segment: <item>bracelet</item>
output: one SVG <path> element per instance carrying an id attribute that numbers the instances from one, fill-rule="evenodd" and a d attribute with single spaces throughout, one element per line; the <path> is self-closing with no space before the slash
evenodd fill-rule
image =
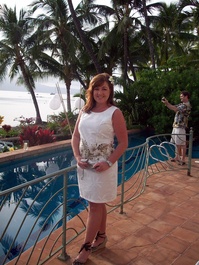
<path id="1" fill-rule="evenodd" d="M 106 161 L 110 168 L 113 164 L 113 163 L 108 160 Z"/>

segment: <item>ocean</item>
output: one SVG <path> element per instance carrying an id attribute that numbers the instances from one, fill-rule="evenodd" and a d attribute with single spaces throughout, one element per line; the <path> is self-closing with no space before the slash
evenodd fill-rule
<path id="1" fill-rule="evenodd" d="M 30 118 L 35 118 L 36 114 L 32 98 L 29 92 L 23 87 L 17 87 L 16 91 L 16 85 L 7 81 L 4 85 L 4 88 L 1 84 L 0 91 L 0 116 L 4 116 L 4 119 L 0 127 L 3 125 L 11 125 L 12 127 L 17 126 L 21 123 L 18 121 L 22 118 L 19 117 Z M 47 121 L 48 115 L 56 115 L 64 111 L 62 104 L 58 109 L 52 109 L 52 101 L 57 91 L 55 84 L 56 83 L 54 79 L 41 83 L 37 83 L 35 86 L 39 88 L 35 92 L 42 120 Z M 71 107 L 73 112 L 75 109 L 83 107 L 83 104 L 78 97 L 73 97 L 73 95 L 82 93 L 81 86 L 78 81 L 73 81 L 71 85 Z M 60 82 L 59 86 L 62 94 L 64 105 L 67 112 L 66 93 L 64 84 Z M 115 90 L 122 91 L 122 88 L 115 86 Z"/>
<path id="2" fill-rule="evenodd" d="M 35 119 L 36 113 L 34 106 L 31 95 L 26 90 L 25 92 L 19 91 L 10 91 L 0 90 L 0 116 L 4 116 L 4 120 L 0 126 L 5 124 L 7 125 L 16 126 L 20 124 L 19 120 L 22 119 L 19 117 L 29 118 L 34 117 Z M 38 103 L 42 120 L 47 121 L 48 115 L 58 114 L 64 111 L 62 105 L 57 109 L 52 109 L 52 101 L 55 95 L 53 93 L 49 93 L 37 92 L 36 96 Z M 77 98 L 75 98 L 71 94 L 71 104 L 72 110 L 74 110 L 77 102 Z M 67 112 L 66 94 L 62 94 L 63 100 L 65 108 Z"/>

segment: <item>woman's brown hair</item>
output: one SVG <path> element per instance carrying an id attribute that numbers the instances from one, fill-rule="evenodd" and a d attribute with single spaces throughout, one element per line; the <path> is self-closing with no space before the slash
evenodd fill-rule
<path id="1" fill-rule="evenodd" d="M 95 107 L 96 103 L 96 102 L 94 99 L 93 94 L 94 88 L 95 88 L 102 85 L 105 81 L 108 85 L 110 90 L 110 94 L 107 103 L 109 105 L 115 105 L 114 100 L 113 102 L 114 91 L 112 78 L 110 81 L 110 75 L 106 73 L 100 73 L 93 77 L 89 84 L 89 86 L 87 90 L 86 91 L 86 103 L 83 109 L 83 111 L 87 112 L 88 113 Z"/>

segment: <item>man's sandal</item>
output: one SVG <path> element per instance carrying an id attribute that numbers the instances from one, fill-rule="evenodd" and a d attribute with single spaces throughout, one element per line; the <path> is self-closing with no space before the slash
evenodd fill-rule
<path id="1" fill-rule="evenodd" d="M 107 242 L 107 235 L 106 237 L 105 233 L 102 233 L 98 232 L 95 239 L 96 242 L 98 238 L 104 238 L 104 241 L 98 245 L 96 246 L 91 246 L 91 251 L 94 252 L 105 247 Z"/>
<path id="2" fill-rule="evenodd" d="M 87 251 L 91 251 L 91 246 L 90 242 L 86 242 L 88 243 L 83 244 L 79 252 L 80 254 L 82 250 L 85 249 Z M 85 264 L 87 260 L 85 261 L 80 261 L 78 258 L 74 260 L 72 264 L 75 265 L 84 265 Z"/>

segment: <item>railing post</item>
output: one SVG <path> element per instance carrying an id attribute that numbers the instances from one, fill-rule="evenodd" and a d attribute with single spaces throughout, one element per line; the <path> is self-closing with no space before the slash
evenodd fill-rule
<path id="1" fill-rule="evenodd" d="M 148 176 L 148 172 L 149 160 L 149 138 L 146 138 L 146 147 L 145 145 L 146 151 L 146 159 L 145 157 L 146 161 L 144 169 L 145 182 L 144 187 L 145 189 L 146 185 Z"/>
<path id="2" fill-rule="evenodd" d="M 126 152 L 125 152 L 122 157 L 122 177 L 121 182 L 122 180 L 121 185 L 121 201 L 120 214 L 121 214 L 125 213 L 123 212 L 124 202 L 124 194 L 125 178 L 125 158 Z"/>
<path id="3" fill-rule="evenodd" d="M 67 197 L 68 189 L 67 191 L 68 183 L 67 185 L 68 176 L 66 172 L 63 176 L 63 217 L 62 232 L 63 230 L 62 237 L 62 250 L 61 254 L 58 257 L 59 260 L 65 261 L 69 259 L 70 257 L 66 252 L 66 227 L 67 221 L 66 223 L 67 213 Z"/>
<path id="4" fill-rule="evenodd" d="M 189 136 L 189 141 L 188 156 L 188 163 L 187 176 L 190 176 L 191 172 L 191 165 L 192 155 L 193 139 L 193 129 L 191 126 Z"/>

